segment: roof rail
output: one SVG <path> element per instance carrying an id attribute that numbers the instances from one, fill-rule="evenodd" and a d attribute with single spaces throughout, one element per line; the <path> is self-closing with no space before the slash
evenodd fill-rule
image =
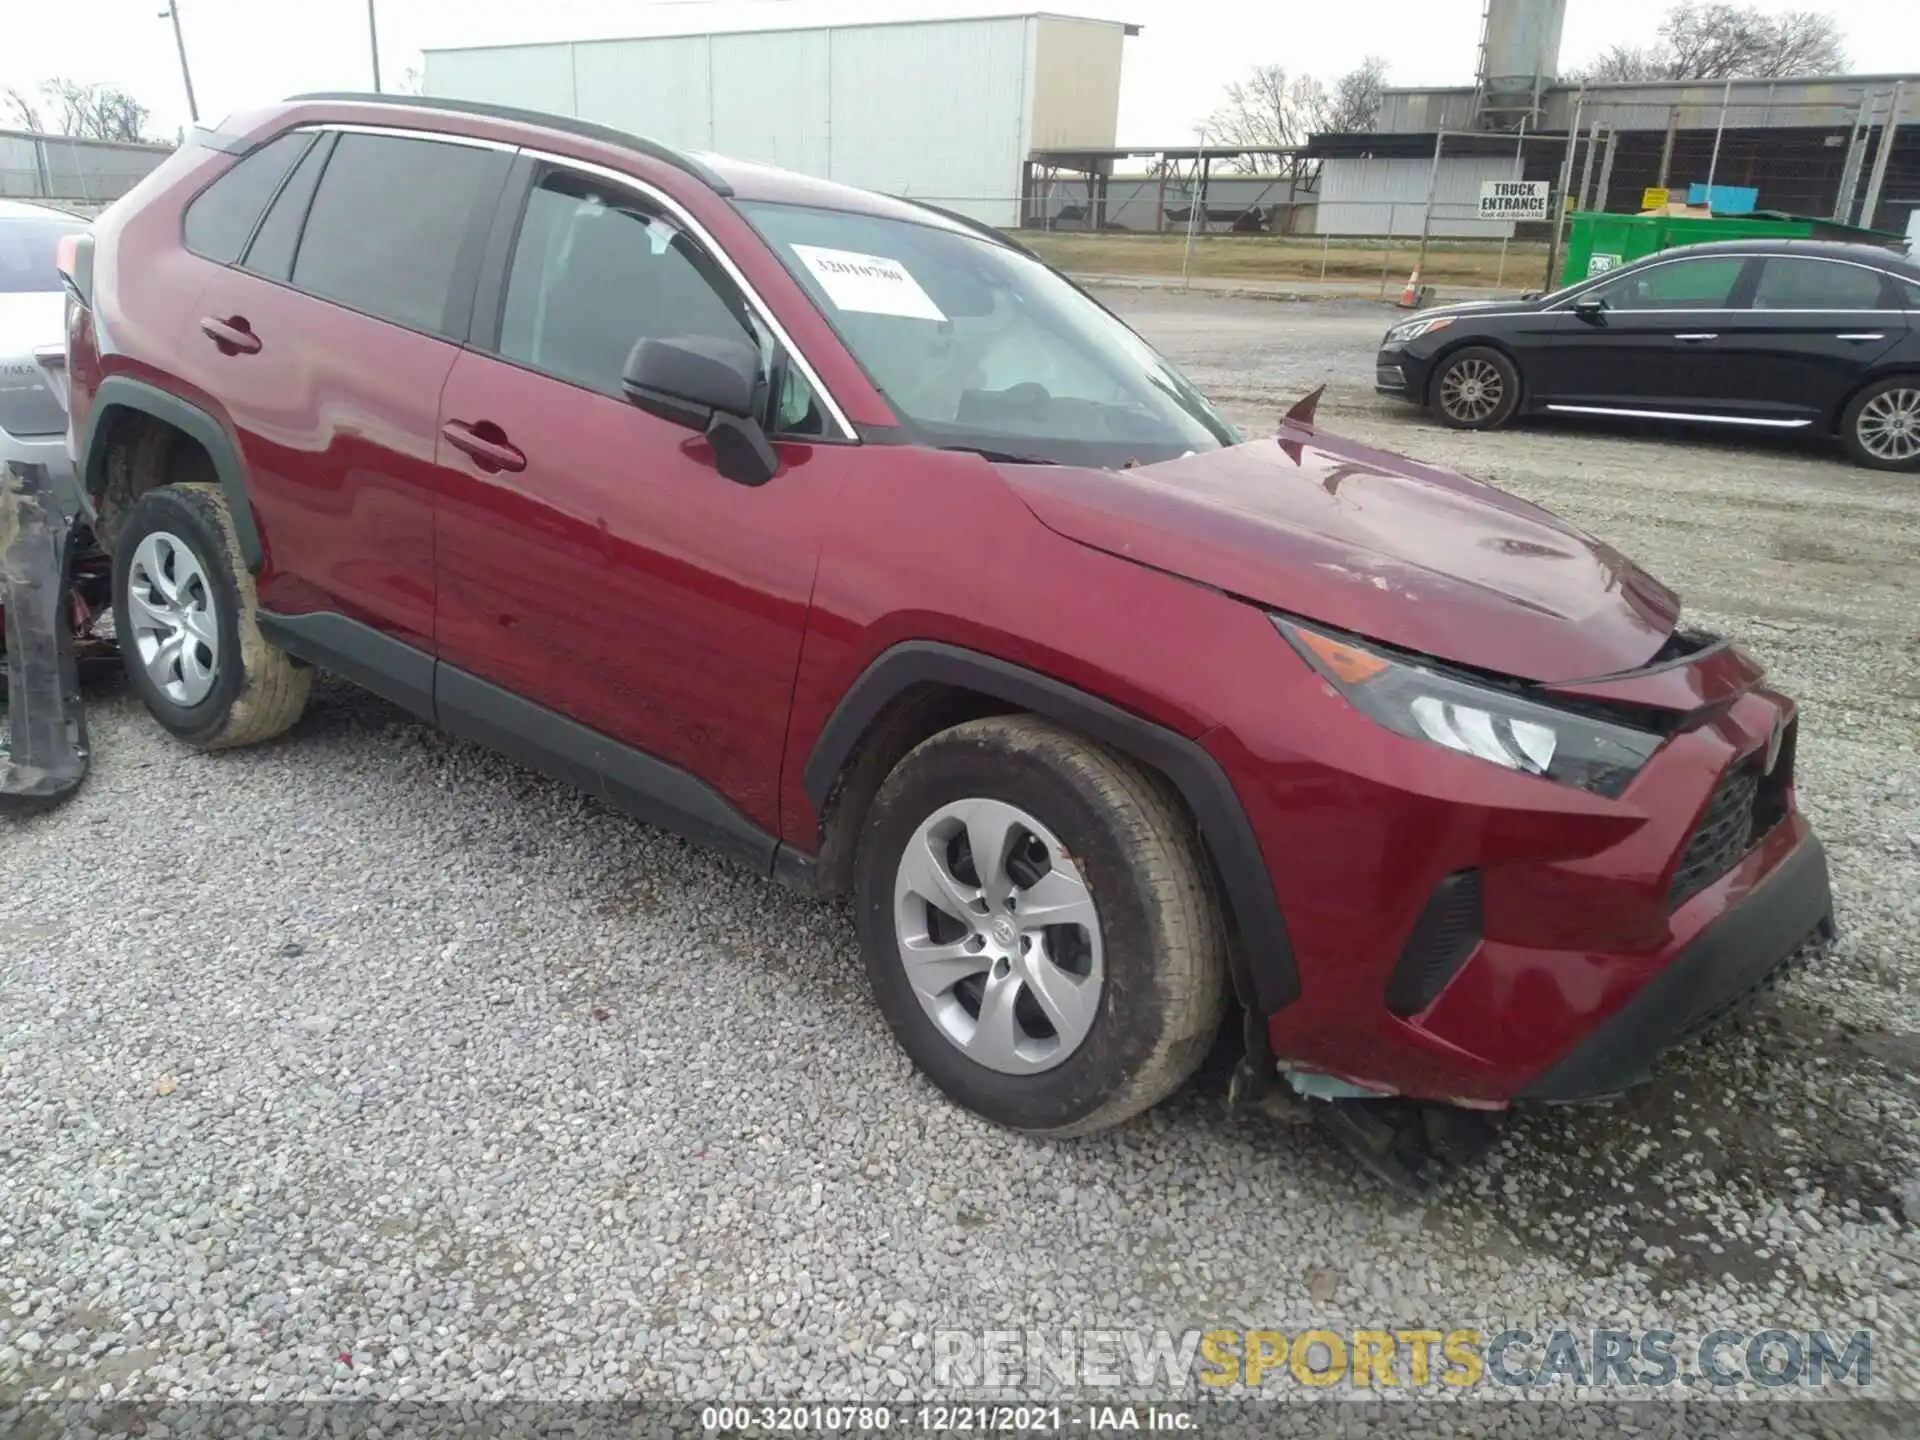
<path id="1" fill-rule="evenodd" d="M 617 128 L 565 116 L 488 103 L 435 97 L 340 91 L 306 93 L 290 97 L 287 103 L 326 102 L 392 106 L 449 112 L 542 127 L 630 150 L 670 165 L 695 178 L 722 197 L 732 196 L 732 187 L 723 177 L 691 156 L 648 139 Z"/>

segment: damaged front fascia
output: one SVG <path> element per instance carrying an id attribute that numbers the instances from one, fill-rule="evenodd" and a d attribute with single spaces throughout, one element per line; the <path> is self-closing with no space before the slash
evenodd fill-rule
<path id="1" fill-rule="evenodd" d="M 19 812 L 48 808 L 70 798 L 87 775 L 88 744 L 69 609 L 70 562 L 73 531 L 50 488 L 44 467 L 0 463 L 0 606 L 5 616 L 7 736 L 0 750 L 0 811 Z"/>

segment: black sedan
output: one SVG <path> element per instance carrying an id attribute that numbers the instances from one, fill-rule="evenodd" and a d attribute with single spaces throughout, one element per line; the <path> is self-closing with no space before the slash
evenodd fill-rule
<path id="1" fill-rule="evenodd" d="M 1742 241 L 1674 248 L 1542 297 L 1449 306 L 1419 313 L 1389 330 L 1377 360 L 1376 389 L 1427 406 L 1440 422 L 1454 428 L 1491 429 L 1528 414 L 1570 414 L 1839 436 L 1851 460 L 1878 469 L 1920 471 L 1920 264 L 1871 246 L 1799 241 Z"/>

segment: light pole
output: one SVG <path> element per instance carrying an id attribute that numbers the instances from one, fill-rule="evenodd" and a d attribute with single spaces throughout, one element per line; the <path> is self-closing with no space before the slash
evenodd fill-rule
<path id="1" fill-rule="evenodd" d="M 373 86 L 374 93 L 380 93 L 382 89 L 380 73 L 376 12 L 376 0 L 367 0 L 367 10 Z"/>
<path id="2" fill-rule="evenodd" d="M 167 0 L 167 8 L 160 17 L 170 19 L 178 52 L 184 86 L 191 120 L 197 125 L 199 118 L 178 11 L 176 0 Z"/>

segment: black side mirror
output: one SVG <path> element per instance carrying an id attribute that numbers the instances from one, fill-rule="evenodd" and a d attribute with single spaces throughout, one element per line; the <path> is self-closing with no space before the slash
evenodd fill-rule
<path id="1" fill-rule="evenodd" d="M 720 337 L 686 336 L 667 339 L 643 338 L 632 350 L 622 377 L 625 394 L 632 404 L 666 421 L 702 432 L 713 446 L 717 470 L 728 479 L 749 486 L 763 485 L 777 473 L 780 461 L 754 414 L 760 373 L 759 351 L 746 341 Z"/>
<path id="2" fill-rule="evenodd" d="M 1601 324 L 1607 308 L 1604 298 L 1595 295 L 1586 295 L 1577 300 L 1574 307 L 1574 313 L 1590 324 Z"/>

